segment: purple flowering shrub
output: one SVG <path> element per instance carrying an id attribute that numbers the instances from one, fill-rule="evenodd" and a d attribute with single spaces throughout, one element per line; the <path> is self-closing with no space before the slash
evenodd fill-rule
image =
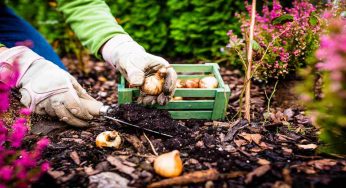
<path id="1" fill-rule="evenodd" d="M 39 165 L 38 162 L 41 158 L 41 154 L 50 142 L 47 138 L 43 138 L 37 142 L 35 147 L 30 151 L 22 148 L 22 143 L 24 138 L 28 131 L 28 127 L 26 119 L 30 114 L 30 109 L 22 108 L 19 113 L 21 115 L 14 121 L 13 125 L 6 125 L 2 118 L 0 121 L 0 188 L 9 187 L 27 187 L 36 180 L 45 172 L 49 169 L 49 165 L 46 161 Z M 11 88 L 15 85 L 18 75 L 15 73 L 6 74 L 6 72 L 1 72 L 1 80 L 6 82 L 7 84 L 0 81 L 0 117 L 3 117 L 3 113 L 7 111 L 9 107 L 9 95 Z"/>
<path id="2" fill-rule="evenodd" d="M 306 58 L 313 54 L 313 53 L 318 46 L 318 34 L 320 30 L 319 18 L 316 15 L 316 8 L 306 0 L 294 0 L 292 8 L 283 8 L 278 0 L 273 0 L 273 6 L 264 5 L 262 11 L 256 14 L 256 22 L 254 32 L 253 50 L 254 48 L 253 66 L 254 78 L 261 80 L 266 80 L 272 78 L 281 78 L 294 71 L 298 68 L 306 65 Z M 247 5 L 248 14 L 245 13 L 238 15 L 242 23 L 241 30 L 244 35 L 241 39 L 231 31 L 228 32 L 229 40 L 228 48 L 230 49 L 230 54 L 234 56 L 235 53 L 243 59 L 246 57 L 245 44 L 249 43 L 246 38 L 248 34 L 250 25 L 250 19 L 248 15 L 251 13 L 251 6 Z"/>
<path id="3" fill-rule="evenodd" d="M 321 129 L 320 131 L 319 138 L 323 143 L 321 147 L 319 148 L 321 152 L 341 154 L 346 154 L 346 82 L 346 18 L 336 17 L 331 13 L 328 12 L 323 15 L 327 22 L 327 28 L 320 38 L 320 46 L 315 55 L 316 57 L 315 66 L 304 71 L 307 80 L 298 88 L 301 93 L 302 91 L 301 98 L 306 103 L 315 125 Z M 316 93 L 314 93 L 316 84 L 316 72 L 318 72 L 319 77 L 323 81 L 321 90 L 322 94 L 319 100 L 315 100 Z"/>

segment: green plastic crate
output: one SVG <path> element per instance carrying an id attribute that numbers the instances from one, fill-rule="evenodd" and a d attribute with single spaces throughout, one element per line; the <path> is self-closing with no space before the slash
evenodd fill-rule
<path id="1" fill-rule="evenodd" d="M 191 88 L 193 89 L 185 88 L 177 88 L 174 96 L 179 96 L 184 98 L 189 97 L 193 97 L 193 100 L 184 100 L 170 101 L 167 105 L 163 106 L 156 105 L 153 107 L 160 109 L 164 109 L 169 111 L 173 119 L 196 119 L 219 120 L 225 118 L 230 93 L 230 89 L 228 85 L 225 85 L 219 71 L 219 65 L 215 63 L 209 63 L 205 64 L 172 64 L 173 67 L 178 74 L 178 78 L 182 80 L 194 78 L 200 78 L 211 75 L 215 77 L 218 81 L 218 88 L 213 89 Z M 122 75 L 118 87 L 118 104 L 129 104 L 135 101 L 139 94 L 139 88 L 127 88 L 125 79 Z"/>

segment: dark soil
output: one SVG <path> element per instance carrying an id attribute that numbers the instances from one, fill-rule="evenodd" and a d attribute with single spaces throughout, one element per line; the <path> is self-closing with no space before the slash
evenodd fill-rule
<path id="1" fill-rule="evenodd" d="M 181 157 L 184 162 L 184 174 L 196 171 L 214 168 L 221 173 L 231 173 L 239 172 L 240 176 L 195 184 L 188 184 L 188 187 L 343 187 L 343 183 L 346 179 L 346 159 L 339 158 L 318 154 L 314 146 L 319 144 L 316 135 L 317 130 L 311 125 L 310 121 L 299 108 L 278 108 L 271 109 L 272 115 L 267 122 L 263 122 L 263 114 L 266 110 L 263 86 L 253 84 L 253 102 L 254 120 L 251 124 L 244 120 L 234 118 L 239 105 L 237 94 L 242 87 L 242 79 L 237 71 L 222 70 L 224 79 L 230 86 L 232 91 L 229 115 L 230 121 L 222 122 L 216 121 L 212 122 L 196 120 L 180 121 L 172 120 L 166 111 L 147 108 L 136 105 L 123 105 L 113 115 L 118 118 L 137 125 L 171 135 L 171 138 L 145 132 L 155 149 L 159 154 L 177 149 L 181 152 Z M 50 161 L 52 168 L 49 173 L 43 176 L 33 187 L 97 187 L 96 183 L 90 184 L 89 178 L 103 172 L 113 172 L 129 180 L 129 185 L 136 187 L 144 187 L 149 184 L 164 179 L 154 173 L 151 163 L 155 157 L 149 142 L 145 137 L 143 131 L 101 118 L 91 121 L 91 127 L 84 129 L 71 128 L 53 118 L 34 116 L 32 120 L 32 134 L 27 137 L 26 144 L 31 145 L 39 138 L 46 135 L 51 139 L 51 143 L 43 155 L 43 159 Z M 114 74 L 104 74 L 102 80 L 95 76 L 97 71 L 92 71 L 89 78 L 79 76 L 79 81 L 87 88 L 94 97 L 108 104 L 116 103 L 116 97 L 112 94 L 116 88 Z M 124 141 L 120 149 L 100 149 L 95 146 L 95 139 L 98 134 L 107 130 L 116 130 L 120 132 Z M 107 159 L 108 155 L 118 159 L 123 164 L 118 166 L 110 163 Z M 98 70 L 111 72 L 110 68 L 97 63 Z M 269 170 L 258 174 L 258 167 L 269 165 Z M 248 180 L 250 172 L 257 173 L 252 179 Z"/>

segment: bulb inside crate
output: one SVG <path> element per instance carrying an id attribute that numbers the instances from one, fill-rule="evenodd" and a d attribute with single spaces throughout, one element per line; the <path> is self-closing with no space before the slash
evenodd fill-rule
<path id="1" fill-rule="evenodd" d="M 213 76 L 205 76 L 200 79 L 196 78 L 188 79 L 181 80 L 183 79 L 177 79 L 176 88 L 204 88 L 211 89 L 216 88 L 218 87 L 218 83 L 217 79 Z"/>
<path id="2" fill-rule="evenodd" d="M 229 96 L 230 96 L 230 90 L 228 85 L 224 83 L 220 74 L 218 65 L 214 63 L 210 63 L 206 64 L 171 64 L 177 73 L 178 77 L 177 89 L 173 98 L 169 103 L 163 106 L 157 105 L 152 106 L 155 108 L 166 110 L 170 113 L 173 119 L 200 119 L 219 120 L 225 118 Z M 118 104 L 127 104 L 135 102 L 140 93 L 138 88 L 130 88 L 126 85 L 126 81 L 124 77 L 121 77 L 121 81 L 118 85 Z M 186 80 L 200 80 L 206 77 L 213 77 L 213 79 L 217 80 L 217 85 L 212 88 L 200 88 L 200 81 L 197 88 L 186 88 L 184 85 Z"/>

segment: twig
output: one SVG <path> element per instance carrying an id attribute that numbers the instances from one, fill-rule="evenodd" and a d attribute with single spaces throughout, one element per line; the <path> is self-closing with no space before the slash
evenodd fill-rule
<path id="1" fill-rule="evenodd" d="M 237 53 L 240 58 L 245 70 L 247 70 L 247 67 L 246 62 L 240 52 L 237 48 L 233 48 Z M 234 43 L 235 46 L 238 44 L 230 38 L 230 41 Z"/>
<path id="2" fill-rule="evenodd" d="M 245 87 L 249 80 L 245 80 L 244 84 L 243 85 L 243 89 L 242 87 L 241 93 L 239 99 L 239 110 L 237 112 L 232 118 L 233 119 L 237 116 L 239 116 L 240 119 L 242 112 L 242 108 L 243 98 L 246 87 Z"/>
<path id="3" fill-rule="evenodd" d="M 151 184 L 148 186 L 149 188 L 160 187 L 164 187 L 176 185 L 183 185 L 191 183 L 197 183 L 209 181 L 218 179 L 219 175 L 219 172 L 215 169 L 210 169 L 208 170 L 196 171 L 185 175 L 168 179 L 165 179 L 158 182 L 155 182 Z"/>
<path id="4" fill-rule="evenodd" d="M 218 180 L 223 179 L 228 179 L 240 177 L 245 175 L 245 172 L 239 171 L 224 174 L 220 173 L 215 169 L 208 169 L 210 170 L 205 170 L 192 172 L 181 176 L 162 180 L 148 185 L 148 188 L 163 187 L 170 187 L 176 185 L 184 185 L 194 183 L 202 183 L 202 182 Z"/>
<path id="5" fill-rule="evenodd" d="M 250 123 L 251 118 L 250 115 L 251 97 L 251 93 L 250 91 L 251 87 L 251 83 L 250 79 L 252 66 L 252 57 L 253 53 L 252 48 L 253 39 L 254 31 L 255 18 L 256 14 L 256 0 L 252 0 L 252 4 L 251 19 L 250 27 L 249 40 L 247 58 L 248 63 L 247 67 L 246 80 L 249 80 L 246 85 L 245 94 L 245 119 L 247 119 Z"/>
<path id="6" fill-rule="evenodd" d="M 247 124 L 242 126 L 241 127 L 241 123 L 239 123 L 240 121 L 239 122 L 238 120 L 238 124 L 230 128 L 224 139 L 224 141 L 233 141 L 233 140 L 236 135 L 238 131 L 248 126 Z"/>
<path id="7" fill-rule="evenodd" d="M 149 155 L 142 154 L 132 154 L 135 156 L 143 158 L 155 158 L 157 157 L 151 154 Z"/>
<path id="8" fill-rule="evenodd" d="M 276 88 L 279 81 L 280 80 L 277 80 L 274 86 L 272 93 L 271 94 L 269 98 L 265 89 L 264 91 L 265 93 L 265 95 L 268 101 L 267 104 L 267 113 L 269 116 L 270 110 L 270 106 L 271 100 L 274 95 L 275 91 L 276 93 Z M 267 121 L 267 117 L 266 115 L 263 123 L 263 126 Z"/>
<path id="9" fill-rule="evenodd" d="M 143 133 L 144 137 L 146 138 L 149 143 L 149 145 L 150 145 L 152 150 L 154 154 L 154 155 L 158 156 L 158 154 L 155 149 L 152 143 L 145 133 Z"/>

